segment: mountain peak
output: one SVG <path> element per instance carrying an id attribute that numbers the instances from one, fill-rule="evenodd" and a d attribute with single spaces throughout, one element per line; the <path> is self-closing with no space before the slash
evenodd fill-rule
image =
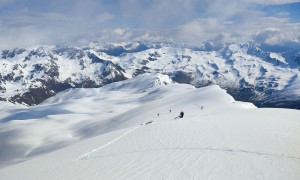
<path id="1" fill-rule="evenodd" d="M 104 89 L 109 90 L 129 90 L 137 92 L 144 92 L 154 87 L 170 84 L 174 83 L 168 75 L 158 74 L 160 73 L 156 74 L 143 74 L 136 77 L 132 79 L 130 79 L 123 81 L 110 84 L 103 87 Z"/>

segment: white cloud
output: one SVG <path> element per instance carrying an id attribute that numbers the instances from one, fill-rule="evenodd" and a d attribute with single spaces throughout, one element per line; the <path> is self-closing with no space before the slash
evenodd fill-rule
<path id="1" fill-rule="evenodd" d="M 295 42 L 299 39 L 300 35 L 300 23 L 291 23 L 288 18 L 272 17 L 264 17 L 257 15 L 251 18 L 247 18 L 247 22 L 225 21 L 223 19 L 215 18 L 200 19 L 194 20 L 178 27 L 174 33 L 175 38 L 179 40 L 194 44 L 198 44 L 203 41 L 210 40 L 216 40 L 228 42 L 234 42 L 241 43 L 251 41 L 256 41 L 254 42 L 273 44 L 285 42 L 291 40 Z"/>
<path id="2" fill-rule="evenodd" d="M 24 27 L 17 29 L 11 29 L 1 28 L 0 30 L 1 34 L 0 39 L 0 49 L 7 49 L 19 47 L 25 47 L 34 45 L 38 44 L 42 44 L 45 40 L 45 34 L 42 34 L 40 30 L 35 28 L 36 27 L 29 26 L 28 27 Z"/>
<path id="3" fill-rule="evenodd" d="M 278 36 L 280 36 L 280 30 L 278 29 L 272 28 L 268 28 L 261 31 L 259 31 L 253 36 L 254 41 L 261 43 L 265 43 L 272 44 L 276 42 L 277 40 L 278 42 Z"/>
<path id="4" fill-rule="evenodd" d="M 155 31 L 147 29 L 141 29 L 123 28 L 119 28 L 115 29 L 105 29 L 100 32 L 97 39 L 94 40 L 96 40 L 100 43 L 114 42 L 118 42 L 145 41 L 154 41 L 167 40 L 166 35 L 162 35 L 162 32 L 160 31 Z"/>
<path id="5" fill-rule="evenodd" d="M 214 38 L 215 35 L 218 35 L 224 32 L 225 28 L 217 19 L 213 18 L 208 18 L 210 19 L 197 19 L 180 26 L 176 29 L 175 35 L 177 39 L 188 42 L 194 44 L 196 44 L 206 40 Z"/>

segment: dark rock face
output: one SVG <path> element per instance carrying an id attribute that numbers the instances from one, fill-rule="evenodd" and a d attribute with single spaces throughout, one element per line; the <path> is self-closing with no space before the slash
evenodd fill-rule
<path id="1" fill-rule="evenodd" d="M 28 105 L 34 105 L 38 104 L 42 102 L 46 99 L 56 94 L 54 93 L 52 93 L 45 89 L 41 88 L 37 88 L 35 89 L 29 89 L 29 92 L 27 92 L 21 95 L 17 95 L 10 98 L 9 101 L 11 102 L 24 103 Z"/>
<path id="2" fill-rule="evenodd" d="M 2 59 L 13 58 L 17 55 L 21 54 L 26 51 L 25 49 L 21 48 L 17 48 L 12 51 L 6 50 L 2 51 L 2 56 L 0 57 L 4 58 Z"/>
<path id="3" fill-rule="evenodd" d="M 27 92 L 20 94 L 14 96 L 8 99 L 10 102 L 17 103 L 24 103 L 31 106 L 36 105 L 53 96 L 60 92 L 61 92 L 70 88 L 96 88 L 110 83 L 119 81 L 127 79 L 125 77 L 121 75 L 117 75 L 112 79 L 108 78 L 106 79 L 104 78 L 101 84 L 97 84 L 95 81 L 91 80 L 88 78 L 84 80 L 79 83 L 75 83 L 70 80 L 67 80 L 63 82 L 55 81 L 57 80 L 51 79 L 47 80 L 41 79 L 38 81 L 43 85 L 40 87 L 35 87 L 29 88 Z M 7 99 L 1 98 L 0 99 L 0 100 L 4 101 Z"/>
<path id="4" fill-rule="evenodd" d="M 192 80 L 193 80 L 192 73 L 188 73 L 183 71 L 177 71 L 173 73 L 171 77 L 173 81 L 180 83 L 191 84 Z"/>
<path id="5" fill-rule="evenodd" d="M 300 109 L 300 100 L 280 100 L 282 101 L 270 102 L 254 102 L 254 104 L 258 107 L 264 107 L 277 108 L 281 108 L 296 109 Z"/>

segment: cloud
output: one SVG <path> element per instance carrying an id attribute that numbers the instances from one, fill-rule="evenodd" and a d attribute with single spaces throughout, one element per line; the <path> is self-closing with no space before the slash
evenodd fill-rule
<path id="1" fill-rule="evenodd" d="M 104 29 L 99 33 L 98 38 L 94 39 L 96 41 L 101 44 L 105 44 L 108 42 L 123 42 L 142 41 L 166 41 L 173 37 L 169 36 L 167 39 L 167 32 L 158 31 L 146 29 L 141 29 L 123 28 L 118 28 L 114 29 Z"/>
<path id="2" fill-rule="evenodd" d="M 290 39 L 299 39 L 299 20 L 295 20 L 288 11 L 282 10 L 278 4 L 296 2 L 292 0 L 223 0 L 142 0 L 112 0 L 108 1 L 104 0 L 57 0 L 47 1 L 19 0 L 17 6 L 17 1 L 0 0 L 0 38 L 1 42 L 6 42 L 0 44 L 0 48 L 7 48 L 40 44 L 65 44 L 76 45 L 96 41 L 107 42 L 145 40 L 176 40 L 196 44 L 202 41 L 213 39 L 218 39 L 229 42 L 235 42 L 254 41 L 273 43 L 283 41 Z M 275 4 L 280 9 L 275 12 L 265 12 L 258 6 L 270 6 Z M 273 32 L 271 29 L 277 29 Z"/>
<path id="3" fill-rule="evenodd" d="M 277 36 L 281 35 L 280 34 L 280 30 L 278 29 L 272 28 L 268 28 L 261 31 L 258 31 L 254 36 L 254 41 L 261 43 L 272 43 L 276 42 Z"/>
<path id="4" fill-rule="evenodd" d="M 253 17 L 255 18 L 249 19 L 243 23 L 238 22 L 234 21 L 223 21 L 219 19 L 215 18 L 209 19 L 198 19 L 180 26 L 176 30 L 176 38 L 180 40 L 196 44 L 200 42 L 210 40 L 214 40 L 228 42 L 233 42 L 242 43 L 252 41 L 259 43 L 276 44 L 289 41 L 294 41 L 295 43 L 300 36 L 300 23 L 290 23 L 288 18 L 268 17 L 263 17 L 257 18 Z"/>
<path id="5" fill-rule="evenodd" d="M 16 29 L 6 29 L 1 28 L 0 30 L 1 34 L 0 39 L 0 49 L 13 48 L 20 46 L 22 47 L 26 46 L 25 47 L 39 44 L 43 43 L 46 39 L 44 38 L 46 37 L 45 34 L 41 33 L 41 31 L 35 27 L 31 26 L 26 26 L 28 27 L 23 27 Z"/>
<path id="6" fill-rule="evenodd" d="M 175 34 L 177 39 L 195 44 L 205 41 L 209 39 L 216 38 L 213 36 L 221 34 L 223 32 L 224 32 L 226 27 L 222 24 L 215 18 L 208 18 L 206 19 L 197 19 L 182 25 L 177 28 Z"/>

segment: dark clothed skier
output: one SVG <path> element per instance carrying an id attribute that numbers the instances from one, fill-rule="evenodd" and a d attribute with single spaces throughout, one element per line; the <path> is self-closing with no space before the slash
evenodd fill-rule
<path id="1" fill-rule="evenodd" d="M 182 112 L 180 112 L 179 118 L 183 118 L 184 114 L 183 110 Z"/>

